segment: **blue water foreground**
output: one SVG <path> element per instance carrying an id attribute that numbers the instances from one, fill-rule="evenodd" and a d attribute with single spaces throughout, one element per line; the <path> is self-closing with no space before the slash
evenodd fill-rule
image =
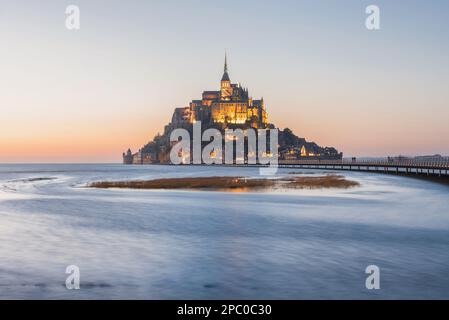
<path id="1" fill-rule="evenodd" d="M 93 189 L 85 187 L 89 182 L 109 180 L 151 179 L 168 177 L 231 176 L 261 177 L 257 168 L 166 166 L 130 166 L 106 164 L 0 165 L 0 299 L 45 299 L 288 299 L 449 299 L 449 186 L 411 178 L 388 175 L 351 172 L 336 173 L 359 182 L 361 187 L 347 189 L 291 190 L 262 190 L 250 192 L 228 192 L 222 191 Z M 367 265 L 377 265 L 380 270 L 380 290 L 368 290 L 365 286 Z M 66 268 L 71 264 L 80 268 L 80 290 L 66 289 Z M 329 173 L 318 170 L 279 169 L 277 176 L 289 176 L 293 171 L 303 175 L 323 175 Z"/>

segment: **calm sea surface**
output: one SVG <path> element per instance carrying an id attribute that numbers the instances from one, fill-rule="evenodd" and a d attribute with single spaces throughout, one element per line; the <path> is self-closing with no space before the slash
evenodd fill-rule
<path id="1" fill-rule="evenodd" d="M 73 298 L 204 299 L 232 298 L 236 299 L 363 298 L 449 298 L 449 186 L 403 177 L 362 173 L 343 173 L 347 178 L 361 182 L 361 187 L 350 189 L 239 192 L 147 190 L 102 190 L 85 188 L 86 183 L 104 180 L 150 179 L 163 177 L 230 176 L 258 177 L 258 168 L 148 166 L 106 165 L 0 165 L 0 298 L 69 299 Z M 65 285 L 67 265 L 78 265 L 82 280 L 80 290 L 67 290 Z M 365 267 L 373 264 L 380 268 L 380 290 L 365 289 Z M 307 174 L 323 174 L 318 170 L 295 170 Z M 288 176 L 292 169 L 278 171 L 279 176 Z"/>

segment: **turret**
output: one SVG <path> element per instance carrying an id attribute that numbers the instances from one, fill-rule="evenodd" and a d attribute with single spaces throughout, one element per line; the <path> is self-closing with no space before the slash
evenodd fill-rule
<path id="1" fill-rule="evenodd" d="M 133 157 L 132 153 L 130 149 L 128 149 L 126 153 L 123 153 L 123 164 L 132 164 L 133 162 Z"/>

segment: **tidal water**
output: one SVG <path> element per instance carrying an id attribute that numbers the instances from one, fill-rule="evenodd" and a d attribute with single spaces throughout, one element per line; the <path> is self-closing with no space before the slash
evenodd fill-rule
<path id="1" fill-rule="evenodd" d="M 449 298 L 449 186 L 421 180 L 388 175 L 344 172 L 346 178 L 360 182 L 361 186 L 350 189 L 304 190 L 271 190 L 248 192 L 92 189 L 84 187 L 92 181 L 207 176 L 238 176 L 259 177 L 257 168 L 96 165 L 0 165 L 0 299 L 43 299 L 276 299 L 380 299 Z M 365 286 L 365 267 L 376 264 L 380 269 L 380 290 L 367 290 Z M 65 286 L 67 265 L 77 265 L 80 270 L 80 290 L 68 290 Z M 292 171 L 319 176 L 324 171 L 281 169 L 277 175 L 288 176 Z"/>

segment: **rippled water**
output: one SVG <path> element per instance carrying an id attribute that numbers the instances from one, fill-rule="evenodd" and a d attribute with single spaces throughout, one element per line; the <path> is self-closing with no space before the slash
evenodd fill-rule
<path id="1" fill-rule="evenodd" d="M 209 191 L 105 190 L 84 188 L 86 183 L 99 180 L 140 179 L 197 176 L 258 176 L 258 169 L 248 168 L 102 165 L 0 165 L 0 298 L 96 298 L 195 299 L 244 298 L 267 299 L 326 298 L 449 298 L 449 186 L 409 178 L 361 173 L 344 173 L 348 178 L 361 182 L 361 187 L 345 190 L 300 190 L 239 193 Z M 379 266 L 381 273 L 381 289 L 374 291 L 365 289 L 365 267 L 372 264 Z M 81 290 L 65 289 L 66 267 L 73 264 L 79 266 L 81 273 Z M 288 175 L 292 170 L 279 170 L 279 175 Z M 304 173 L 318 174 L 323 172 L 312 170 Z"/>

